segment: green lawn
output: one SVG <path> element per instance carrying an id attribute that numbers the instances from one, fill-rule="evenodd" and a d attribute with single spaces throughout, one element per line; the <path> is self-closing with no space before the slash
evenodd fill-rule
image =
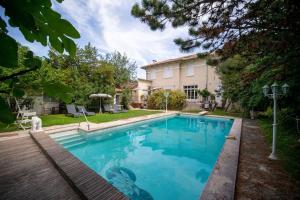
<path id="1" fill-rule="evenodd" d="M 280 160 L 284 168 L 290 173 L 292 177 L 299 181 L 300 181 L 300 142 L 298 141 L 300 137 L 299 134 L 296 133 L 295 129 L 287 129 L 279 126 L 277 136 L 277 151 L 280 158 Z M 259 119 L 257 120 L 261 128 L 263 133 L 266 137 L 267 141 L 271 148 L 272 142 L 272 120 L 268 119 Z"/>
<path id="2" fill-rule="evenodd" d="M 211 112 L 210 110 L 208 113 L 208 114 L 213 115 L 228 116 L 234 117 L 238 117 L 242 118 L 243 117 L 243 113 L 237 112 L 227 112 L 221 109 L 216 109 L 216 110 Z"/>
<path id="3" fill-rule="evenodd" d="M 125 113 L 121 113 L 111 114 L 109 113 L 97 114 L 94 116 L 89 116 L 88 119 L 90 122 L 99 123 L 112 121 L 122 119 L 124 119 L 146 115 L 161 113 L 159 112 L 161 111 L 138 110 L 129 110 L 129 111 Z M 85 121 L 84 117 L 80 117 L 76 118 L 67 116 L 63 114 L 57 114 L 55 115 L 49 115 L 41 116 L 42 122 L 44 127 L 55 125 L 62 125 L 66 124 L 77 123 Z M 8 125 L 0 123 L 0 132 L 5 132 L 18 130 L 18 129 L 15 124 Z"/>

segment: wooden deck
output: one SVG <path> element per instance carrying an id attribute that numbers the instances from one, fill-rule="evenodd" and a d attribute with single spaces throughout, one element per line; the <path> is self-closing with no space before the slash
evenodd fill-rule
<path id="1" fill-rule="evenodd" d="M 46 157 L 30 137 L 23 137 L 23 138 L 7 140 L 0 143 L 0 199 L 37 199 L 41 200 L 46 199 L 80 199 L 78 195 L 59 173 L 53 165 Z"/>
<path id="2" fill-rule="evenodd" d="M 32 135 L 32 137 L 26 137 L 4 141 L 0 142 L 0 199 L 36 199 L 40 200 L 47 199 L 87 199 L 124 200 L 128 198 L 111 185 L 105 180 L 52 140 L 47 134 L 40 133 Z"/>
<path id="3" fill-rule="evenodd" d="M 79 195 L 84 199 L 92 199 L 115 200 L 127 200 L 128 198 L 114 187 L 110 184 L 103 178 L 80 161 L 50 138 L 47 134 L 43 133 L 38 133 L 36 134 L 31 134 L 32 137 L 40 147 L 43 151 L 57 168 L 61 174 L 68 182 Z"/>

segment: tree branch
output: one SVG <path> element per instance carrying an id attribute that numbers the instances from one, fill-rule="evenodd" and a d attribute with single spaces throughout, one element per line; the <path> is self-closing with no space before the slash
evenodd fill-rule
<path id="1" fill-rule="evenodd" d="M 15 77 L 20 76 L 32 71 L 36 70 L 38 67 L 33 67 L 35 68 L 32 68 L 20 71 L 7 76 L 4 76 L 0 77 L 0 81 L 5 81 L 11 79 Z"/>

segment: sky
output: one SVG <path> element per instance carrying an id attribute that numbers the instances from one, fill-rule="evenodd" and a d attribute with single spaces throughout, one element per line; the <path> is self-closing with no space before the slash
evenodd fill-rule
<path id="1" fill-rule="evenodd" d="M 81 48 L 89 42 L 103 53 L 118 51 L 127 55 L 131 60 L 136 62 L 138 66 L 137 74 L 139 78 L 145 78 L 145 71 L 139 68 L 142 66 L 152 62 L 152 60 L 162 60 L 182 56 L 187 54 L 181 53 L 178 46 L 172 41 L 178 37 L 185 37 L 187 33 L 186 28 L 178 28 L 176 29 L 169 27 L 162 31 L 151 31 L 149 27 L 138 19 L 131 16 L 130 12 L 132 7 L 135 2 L 139 2 L 141 0 L 65 0 L 60 4 L 53 0 L 53 4 L 52 8 L 60 13 L 63 18 L 71 22 L 81 35 L 81 38 L 75 41 Z M 48 48 L 43 46 L 38 43 L 31 43 L 26 41 L 20 31 L 16 28 L 9 28 L 9 35 L 13 36 L 17 41 L 23 45 L 27 46 L 36 54 L 40 56 L 47 56 Z M 0 8 L 0 17 L 4 16 L 3 8 Z"/>

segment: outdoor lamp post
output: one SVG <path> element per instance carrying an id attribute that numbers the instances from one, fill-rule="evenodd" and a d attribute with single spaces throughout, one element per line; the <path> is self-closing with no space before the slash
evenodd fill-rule
<path id="1" fill-rule="evenodd" d="M 164 95 L 166 99 L 166 111 L 164 112 L 167 112 L 167 108 L 168 102 L 169 93 L 170 92 L 166 91 L 165 90 Z"/>
<path id="2" fill-rule="evenodd" d="M 271 86 L 271 93 L 269 93 L 269 87 L 270 86 L 266 85 L 262 87 L 264 96 L 273 99 L 273 125 L 272 123 L 273 129 L 273 135 L 272 148 L 272 152 L 269 157 L 270 159 L 275 160 L 277 159 L 276 150 L 276 143 L 277 125 L 277 99 L 278 99 L 283 96 L 286 96 L 288 92 L 289 86 L 289 85 L 285 83 L 286 84 L 282 85 L 282 94 L 279 90 L 279 87 L 277 83 L 275 81 Z"/>

